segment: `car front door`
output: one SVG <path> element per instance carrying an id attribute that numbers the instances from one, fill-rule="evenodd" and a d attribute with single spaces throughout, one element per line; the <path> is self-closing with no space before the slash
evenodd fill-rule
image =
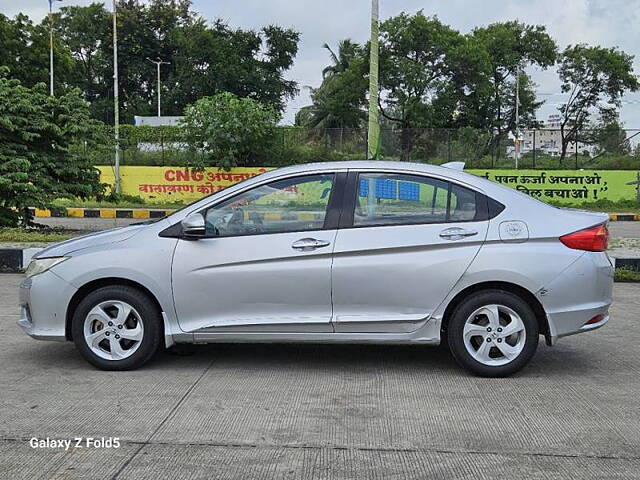
<path id="1" fill-rule="evenodd" d="M 378 172 L 351 172 L 345 196 L 345 209 L 335 243 L 332 274 L 334 318 L 335 331 L 341 333 L 355 332 L 368 333 L 405 333 L 414 331 L 426 322 L 463 274 L 481 247 L 488 231 L 487 198 L 480 193 L 447 180 L 418 175 Z"/>
<path id="2" fill-rule="evenodd" d="M 205 218 L 206 236 L 197 240 L 180 239 L 177 245 L 173 260 L 172 283 L 176 311 L 181 328 L 187 332 L 212 333 L 226 331 L 287 332 L 303 330 L 309 332 L 331 332 L 331 254 L 335 239 L 339 212 L 332 204 L 339 201 L 347 172 L 331 172 L 284 178 L 257 186 L 201 211 Z"/>

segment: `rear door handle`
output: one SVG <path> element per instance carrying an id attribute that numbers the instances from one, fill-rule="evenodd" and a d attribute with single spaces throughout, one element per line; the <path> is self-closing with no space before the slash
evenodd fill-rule
<path id="1" fill-rule="evenodd" d="M 459 240 L 464 238 L 473 236 L 478 234 L 477 231 L 456 227 L 452 227 L 446 229 L 441 232 L 439 236 L 444 239 L 451 240 Z"/>
<path id="2" fill-rule="evenodd" d="M 330 245 L 330 241 L 321 240 L 310 238 L 306 238 L 295 241 L 292 245 L 292 248 L 297 250 L 304 251 L 311 251 L 320 248 L 326 247 Z"/>

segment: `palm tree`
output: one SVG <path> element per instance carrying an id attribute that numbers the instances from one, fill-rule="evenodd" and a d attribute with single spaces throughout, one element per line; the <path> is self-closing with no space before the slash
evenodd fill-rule
<path id="1" fill-rule="evenodd" d="M 330 46 L 325 42 L 322 47 L 328 51 L 333 64 L 324 68 L 322 72 L 324 78 L 347 70 L 351 62 L 358 54 L 362 48 L 361 46 L 350 39 L 343 39 L 338 44 L 337 55 Z"/>

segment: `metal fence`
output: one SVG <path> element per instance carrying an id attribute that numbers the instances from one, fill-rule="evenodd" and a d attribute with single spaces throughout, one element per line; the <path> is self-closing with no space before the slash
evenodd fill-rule
<path id="1" fill-rule="evenodd" d="M 468 128 L 454 129 L 381 129 L 380 159 L 438 164 L 454 161 L 464 161 L 468 168 L 511 168 L 516 166 L 516 148 L 514 136 Z M 517 166 L 521 168 L 588 168 L 637 169 L 640 165 L 640 130 L 617 130 L 610 132 L 584 130 L 569 138 L 565 135 L 565 146 L 563 150 L 563 135 L 559 129 L 527 129 L 521 132 Z M 250 160 L 252 165 L 278 166 L 308 162 L 365 159 L 367 154 L 367 129 L 320 129 L 293 127 L 279 127 L 268 149 Z M 147 130 L 143 139 L 133 134 L 134 129 L 125 130 L 121 138 L 121 165 L 190 165 L 195 155 L 205 162 L 210 161 L 204 152 L 198 149 L 194 139 L 186 138 L 182 130 L 161 128 L 156 131 Z M 96 165 L 113 164 L 113 143 L 106 142 L 85 152 L 95 158 Z"/>

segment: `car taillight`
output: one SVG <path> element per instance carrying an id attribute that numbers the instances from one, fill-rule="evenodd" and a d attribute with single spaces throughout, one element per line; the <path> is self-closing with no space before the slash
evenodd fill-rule
<path id="1" fill-rule="evenodd" d="M 599 252 L 607 250 L 609 233 L 605 224 L 595 226 L 585 229 L 560 237 L 560 241 L 566 246 L 573 249 Z"/>

